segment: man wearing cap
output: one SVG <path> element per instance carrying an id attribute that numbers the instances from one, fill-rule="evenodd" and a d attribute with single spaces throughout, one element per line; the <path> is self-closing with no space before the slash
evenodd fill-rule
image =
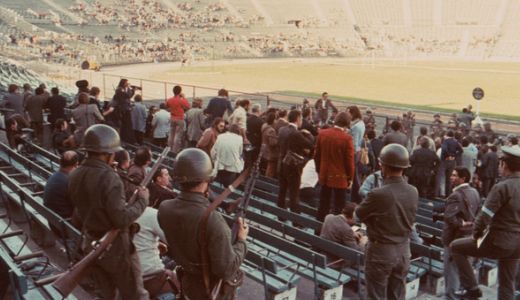
<path id="1" fill-rule="evenodd" d="M 115 299 L 117 290 L 122 299 L 149 299 L 149 295 L 143 286 L 141 273 L 138 258 L 130 238 L 129 227 L 142 214 L 148 203 L 148 189 L 140 189 L 135 202 L 127 204 L 121 179 L 111 166 L 114 161 L 115 152 L 122 150 L 118 133 L 112 128 L 106 125 L 100 124 L 90 127 L 85 133 L 81 149 L 87 152 L 87 159 L 75 170 L 69 176 L 69 192 L 75 208 L 75 212 L 81 221 L 83 238 L 81 246 L 82 253 L 89 253 L 92 249 L 92 242 L 97 240 L 113 228 L 121 231 L 101 258 L 96 260 L 91 267 L 91 272 L 93 276 L 96 290 L 96 296 L 102 299 Z"/>
<path id="2" fill-rule="evenodd" d="M 183 275 L 181 279 L 182 290 L 187 299 L 208 299 L 213 289 L 221 279 L 226 282 L 233 281 L 240 273 L 239 268 L 243 261 L 247 250 L 246 243 L 248 228 L 240 218 L 237 238 L 234 244 L 230 229 L 222 215 L 214 210 L 210 210 L 205 228 L 204 240 L 200 237 L 202 216 L 206 214 L 210 203 L 207 197 L 207 193 L 213 167 L 210 157 L 204 151 L 194 148 L 189 148 L 181 151 L 177 156 L 174 166 L 173 180 L 179 183 L 181 192 L 175 199 L 163 201 L 159 207 L 158 214 L 158 220 L 168 242 L 170 255 L 183 270 Z M 233 292 L 221 288 L 216 299 L 233 299 Z M 202 247 L 203 241 L 208 246 Z M 207 257 L 205 263 L 203 256 Z"/>
<path id="3" fill-rule="evenodd" d="M 510 147 L 506 146 L 502 148 L 503 155 L 500 160 L 500 172 L 504 179 L 493 187 L 487 197 L 485 203 L 475 221 L 473 228 L 473 237 L 458 239 L 451 243 L 452 254 L 460 254 L 453 257 L 459 271 L 461 285 L 465 288 L 457 295 L 469 298 L 476 298 L 481 297 L 482 293 L 479 288 L 471 265 L 463 256 L 484 257 L 498 260 L 498 275 L 499 285 L 497 298 L 503 300 L 514 299 L 515 286 L 514 282 L 520 256 L 520 147 L 516 146 Z"/>
<path id="4" fill-rule="evenodd" d="M 383 186 L 372 190 L 364 201 L 357 207 L 355 214 L 360 221 L 366 224 L 369 242 L 367 247 L 365 261 L 365 271 L 367 295 L 367 299 L 405 299 L 405 286 L 410 260 L 410 236 L 418 205 L 418 190 L 406 182 L 403 177 L 403 172 L 409 165 L 409 155 L 407 150 L 404 146 L 397 144 L 389 144 L 382 149 L 380 156 L 384 181 Z"/>

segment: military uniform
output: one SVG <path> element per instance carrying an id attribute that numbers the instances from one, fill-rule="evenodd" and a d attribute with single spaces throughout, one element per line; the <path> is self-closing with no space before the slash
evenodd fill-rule
<path id="1" fill-rule="evenodd" d="M 359 220 L 367 225 L 367 233 L 369 242 L 366 250 L 365 265 L 366 286 L 368 299 L 405 299 L 405 284 L 411 257 L 410 246 L 410 237 L 418 205 L 418 192 L 416 188 L 406 182 L 402 176 L 385 177 L 383 187 L 374 189 L 362 203 L 356 209 L 355 214 Z M 382 149 L 380 159 L 383 166 L 399 168 L 403 170 L 409 166 L 409 157 L 407 149 L 401 145 L 395 144 L 389 144 Z"/>
<path id="2" fill-rule="evenodd" d="M 479 249 L 477 246 L 476 241 L 473 237 L 455 240 L 451 245 L 452 252 L 475 257 L 485 257 L 498 260 L 499 277 L 498 299 L 514 299 L 514 280 L 520 256 L 520 172 L 516 172 L 494 186 L 490 192 L 482 209 L 475 222 L 473 233 L 474 237 L 481 237 L 487 225 L 491 230 Z M 466 259 L 455 259 L 460 275 L 461 285 L 468 289 L 476 287 L 477 283 L 476 279 L 470 264 Z"/>
<path id="3" fill-rule="evenodd" d="M 199 221 L 203 213 L 209 205 L 209 200 L 201 193 L 181 192 L 176 199 L 163 201 L 159 208 L 158 217 L 159 223 L 165 234 L 167 241 L 170 246 L 170 254 L 177 264 L 181 265 L 185 272 L 182 281 L 182 287 L 185 294 L 189 299 L 208 299 L 203 279 L 201 257 L 201 249 L 198 241 Z M 208 220 L 207 229 L 208 249 L 210 265 L 210 286 L 214 286 L 220 279 L 230 279 L 238 270 L 245 257 L 247 247 L 245 242 L 239 240 L 232 246 L 231 232 L 223 217 L 217 212 L 212 212 Z M 221 299 L 226 299 L 232 295 L 224 295 Z"/>
<path id="4" fill-rule="evenodd" d="M 137 257 L 130 240 L 128 228 L 142 213 L 147 205 L 147 200 L 139 199 L 131 205 L 125 206 L 126 201 L 123 184 L 119 177 L 111 167 L 102 161 L 94 159 L 88 159 L 77 169 L 71 173 L 69 186 L 70 196 L 83 223 L 85 239 L 82 247 L 85 252 L 89 252 L 91 242 L 100 238 L 107 232 L 115 227 L 122 230 L 102 259 L 96 261 L 92 271 L 96 285 L 105 299 L 113 299 L 115 295 L 114 287 L 118 289 L 123 299 L 140 299 L 136 271 L 132 263 Z"/>
<path id="5" fill-rule="evenodd" d="M 247 250 L 245 238 L 239 239 L 232 245 L 231 230 L 221 214 L 213 210 L 208 216 L 205 236 L 207 248 L 203 254 L 201 244 L 201 220 L 210 204 L 206 196 L 201 193 L 182 190 L 178 197 L 172 200 L 166 200 L 161 203 L 158 210 L 158 218 L 159 224 L 165 234 L 169 247 L 171 256 L 184 270 L 184 275 L 181 279 L 183 293 L 190 299 L 209 299 L 208 291 L 215 287 L 219 280 L 229 280 L 234 279 L 245 256 Z M 189 148 L 182 151 L 178 154 L 174 167 L 173 180 L 181 184 L 207 182 L 211 181 L 212 163 L 208 155 L 200 149 Z M 225 291 L 221 288 L 217 299 L 233 299 L 235 295 L 234 291 Z M 207 270 L 209 286 L 204 285 L 204 270 Z M 207 266 L 203 267 L 203 255 L 207 258 Z"/>
<path id="6" fill-rule="evenodd" d="M 142 213 L 147 205 L 148 199 L 139 198 L 132 204 L 126 205 L 123 183 L 116 172 L 105 162 L 93 158 L 87 158 L 82 165 L 71 173 L 69 179 L 69 192 L 77 213 L 83 224 L 82 230 L 83 234 L 82 249 L 85 254 L 92 250 L 91 242 L 97 240 L 112 229 L 120 229 L 120 232 L 107 251 L 93 264 L 91 271 L 96 287 L 96 293 L 103 299 L 115 299 L 117 289 L 122 299 L 145 299 L 149 297 L 143 286 L 138 258 L 129 236 L 129 227 Z M 121 149 L 119 137 L 115 130 L 105 125 L 94 125 L 86 131 L 83 147 L 84 150 L 103 153 L 112 153 Z"/>

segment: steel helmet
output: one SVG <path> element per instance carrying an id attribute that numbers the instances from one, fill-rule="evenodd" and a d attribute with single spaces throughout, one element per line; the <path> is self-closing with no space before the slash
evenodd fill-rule
<path id="1" fill-rule="evenodd" d="M 97 124 L 89 127 L 85 132 L 80 150 L 91 152 L 102 153 L 113 153 L 122 150 L 121 143 L 119 135 L 117 131 L 111 127 L 103 124 Z"/>
<path id="2" fill-rule="evenodd" d="M 409 153 L 407 149 L 403 146 L 395 143 L 392 143 L 385 146 L 381 151 L 380 156 L 380 160 L 381 164 L 392 167 L 404 169 L 410 167 L 409 160 Z"/>
<path id="3" fill-rule="evenodd" d="M 212 161 L 211 160 L 207 153 L 197 148 L 189 148 L 181 151 L 176 157 L 174 164 L 172 179 L 177 182 L 182 183 L 210 181 L 213 169 Z"/>

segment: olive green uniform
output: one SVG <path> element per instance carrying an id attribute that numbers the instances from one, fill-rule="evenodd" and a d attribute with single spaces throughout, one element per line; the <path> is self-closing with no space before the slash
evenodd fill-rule
<path id="1" fill-rule="evenodd" d="M 368 299 L 405 299 L 405 283 L 410 261 L 410 242 L 409 238 L 418 205 L 418 193 L 416 188 L 406 183 L 402 177 L 385 178 L 382 187 L 373 190 L 363 202 L 357 207 L 355 214 L 367 227 L 367 233 L 369 241 L 366 251 L 365 266 L 366 286 Z"/>
<path id="2" fill-rule="evenodd" d="M 178 197 L 172 200 L 163 201 L 159 207 L 158 216 L 159 223 L 165 234 L 170 250 L 170 254 L 175 261 L 184 268 L 185 274 L 182 280 L 182 287 L 185 294 L 189 299 L 208 299 L 203 279 L 201 259 L 201 249 L 198 241 L 199 233 L 199 224 L 201 217 L 209 204 L 208 200 L 202 193 L 188 192 L 181 192 Z M 245 242 L 239 240 L 232 246 L 231 230 L 219 212 L 212 212 L 208 218 L 206 237 L 209 256 L 210 286 L 212 287 L 221 279 L 230 279 L 238 270 L 244 259 L 247 250 Z M 233 295 L 223 295 L 218 299 L 229 299 Z"/>
<path id="3" fill-rule="evenodd" d="M 123 299 L 142 299 L 148 296 L 142 287 L 141 273 L 138 267 L 138 259 L 130 239 L 128 227 L 141 215 L 147 205 L 147 199 L 137 199 L 132 205 L 126 205 L 124 186 L 116 172 L 107 164 L 100 160 L 89 158 L 77 169 L 70 174 L 69 185 L 70 197 L 83 224 L 84 239 L 82 245 L 82 250 L 86 253 L 91 250 L 91 242 L 100 238 L 111 229 L 116 228 L 121 230 L 109 249 L 103 254 L 102 258 L 97 260 L 91 269 L 98 295 L 104 299 L 114 299 L 116 288 Z"/>
<path id="4" fill-rule="evenodd" d="M 520 172 L 516 172 L 507 177 L 492 188 L 481 211 L 475 221 L 473 231 L 473 237 L 458 239 L 451 243 L 452 252 L 459 254 L 454 259 L 460 274 L 461 285 L 467 289 L 472 289 L 478 286 L 472 267 L 463 255 L 478 257 L 485 257 L 498 260 L 498 274 L 499 286 L 497 299 L 514 299 L 515 286 L 514 281 L 520 257 Z M 488 225 L 490 230 L 484 241 L 479 248 L 474 237 L 480 237 Z"/>

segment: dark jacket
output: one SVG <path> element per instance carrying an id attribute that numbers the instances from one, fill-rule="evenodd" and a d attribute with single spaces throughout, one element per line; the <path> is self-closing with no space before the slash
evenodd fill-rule
<path id="1" fill-rule="evenodd" d="M 443 142 L 441 146 L 441 160 L 445 160 L 446 158 L 451 157 L 455 158 L 455 157 L 463 152 L 462 146 L 460 144 L 456 139 L 452 138 L 448 138 L 443 141 Z"/>
<path id="2" fill-rule="evenodd" d="M 163 201 L 166 200 L 173 199 L 177 197 L 177 193 L 174 192 L 171 188 L 167 188 L 160 186 L 153 182 L 151 182 L 148 187 L 150 193 L 149 200 L 149 205 L 153 207 L 154 208 L 158 208 Z"/>
<path id="3" fill-rule="evenodd" d="M 169 253 L 176 263 L 184 268 L 186 274 L 182 279 L 183 288 L 186 295 L 191 299 L 208 299 L 204 285 L 201 264 L 201 250 L 199 242 L 199 223 L 201 216 L 209 204 L 208 199 L 201 193 L 182 192 L 173 200 L 166 200 L 160 206 L 158 212 L 158 219 L 160 226 L 164 232 L 170 249 Z M 219 279 L 230 279 L 237 271 L 244 260 L 247 249 L 245 241 L 238 241 L 232 246 L 231 231 L 222 215 L 215 211 L 210 214 L 207 225 L 206 237 L 208 246 L 210 277 L 210 286 L 213 287 Z"/>
<path id="4" fill-rule="evenodd" d="M 8 119 L 11 115 L 16 114 L 24 115 L 24 104 L 23 95 L 18 93 L 9 93 L 4 96 L 4 100 L 1 102 L 0 106 L 8 109 L 12 109 L 15 111 L 11 112 L 6 112 L 5 114 L 5 118 Z"/>
<path id="5" fill-rule="evenodd" d="M 252 114 L 249 114 L 246 121 L 246 135 L 252 146 L 253 146 L 259 150 L 262 143 L 262 130 L 261 132 L 262 124 L 264 123 L 262 119 L 256 115 Z"/>
<path id="6" fill-rule="evenodd" d="M 499 159 L 497 153 L 492 151 L 489 151 L 483 155 L 481 162 L 481 174 L 482 178 L 498 178 Z"/>
<path id="7" fill-rule="evenodd" d="M 310 132 L 313 136 L 317 136 L 318 135 L 318 131 L 315 125 L 311 121 L 307 119 L 303 119 L 302 122 L 302 129 L 304 129 Z"/>
<path id="8" fill-rule="evenodd" d="M 205 111 L 206 115 L 208 113 L 207 124 L 211 124 L 214 119 L 218 117 L 223 117 L 226 111 L 228 111 L 229 115 L 233 112 L 233 107 L 232 109 L 231 103 L 227 98 L 221 97 L 216 97 L 211 99 Z"/>
<path id="9" fill-rule="evenodd" d="M 478 191 L 467 184 L 464 184 L 459 187 L 455 187 L 453 192 L 447 199 L 444 215 L 444 224 L 442 238 L 443 245 L 448 246 L 454 239 L 470 235 L 472 226 L 469 226 L 465 228 L 462 225 L 462 221 L 473 222 L 479 210 L 481 202 Z"/>
<path id="10" fill-rule="evenodd" d="M 374 243 L 391 244 L 401 244 L 409 241 L 410 234 L 415 218 L 418 205 L 418 192 L 416 188 L 406 183 L 402 177 L 385 178 L 382 187 L 372 190 L 367 197 L 357 208 L 355 213 L 359 220 L 367 225 L 367 234 L 370 242 Z"/>
<path id="11" fill-rule="evenodd" d="M 396 143 L 401 145 L 405 147 L 407 147 L 408 140 L 407 135 L 399 131 L 395 131 L 391 130 L 390 132 L 385 135 L 383 139 L 383 143 L 385 146 L 392 143 Z"/>
<path id="12" fill-rule="evenodd" d="M 440 162 L 440 160 L 435 152 L 434 152 L 428 148 L 421 148 L 414 150 L 410 158 L 411 168 L 409 175 L 412 178 L 419 177 L 423 178 L 425 177 L 432 176 L 434 172 L 437 168 Z"/>
<path id="13" fill-rule="evenodd" d="M 67 102 L 66 98 L 60 95 L 53 95 L 48 99 L 47 104 L 47 108 L 49 109 L 50 113 L 48 117 L 48 122 L 49 122 L 54 125 L 55 121 L 60 118 L 65 119 L 65 112 L 64 110 L 67 104 Z"/>
<path id="14" fill-rule="evenodd" d="M 68 189 L 68 185 L 69 179 L 67 174 L 61 171 L 55 173 L 47 180 L 44 191 L 44 198 L 43 196 L 44 205 L 52 210 L 62 217 L 65 218 L 71 218 L 73 211 L 73 206 L 71 201 L 69 197 Z"/>

